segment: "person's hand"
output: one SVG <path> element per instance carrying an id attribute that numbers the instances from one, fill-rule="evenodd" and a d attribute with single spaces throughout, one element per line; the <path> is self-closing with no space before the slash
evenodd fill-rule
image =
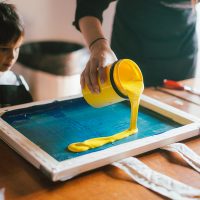
<path id="1" fill-rule="evenodd" d="M 91 53 L 89 60 L 84 70 L 81 75 L 81 81 L 80 79 L 81 87 L 84 88 L 86 83 L 89 89 L 92 93 L 99 93 L 100 91 L 98 81 L 98 74 L 101 82 L 102 83 L 104 83 L 105 82 L 107 78 L 106 76 L 105 67 L 110 64 L 111 64 L 117 60 L 117 58 L 116 56 L 110 47 L 107 40 L 99 40 L 93 45 L 92 45 L 90 49 Z"/>

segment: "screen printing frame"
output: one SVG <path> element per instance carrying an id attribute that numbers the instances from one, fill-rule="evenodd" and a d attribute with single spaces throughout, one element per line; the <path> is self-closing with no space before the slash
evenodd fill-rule
<path id="1" fill-rule="evenodd" d="M 90 170 L 109 164 L 113 162 L 127 157 L 134 156 L 147 152 L 151 150 L 159 148 L 169 144 L 187 139 L 196 136 L 200 134 L 200 120 L 196 117 L 159 101 L 142 94 L 141 98 L 140 105 L 162 115 L 163 116 L 183 125 L 183 126 L 167 131 L 161 134 L 143 138 L 115 146 L 102 150 L 84 155 L 59 162 L 42 149 L 19 132 L 11 126 L 0 117 L 0 138 L 24 158 L 50 178 L 53 181 L 63 180 L 67 180 L 77 175 Z M 32 106 L 37 105 L 41 105 L 53 102 L 54 100 L 50 100 L 48 101 L 43 101 L 25 104 L 16 106 L 8 107 L 0 109 L 0 115 L 1 115 L 8 111 L 15 110 Z M 81 97 L 81 95 L 77 95 L 66 98 L 59 99 L 59 101 L 73 99 Z"/>

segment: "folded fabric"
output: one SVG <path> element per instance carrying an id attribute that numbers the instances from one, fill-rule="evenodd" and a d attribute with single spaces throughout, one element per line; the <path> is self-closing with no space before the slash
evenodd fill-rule
<path id="1" fill-rule="evenodd" d="M 175 152 L 179 154 L 186 162 L 198 172 L 200 173 L 200 156 L 194 152 L 194 151 L 184 144 L 182 143 L 173 143 L 175 144 L 171 144 L 161 148 L 161 149 L 166 150 L 171 152 Z"/>

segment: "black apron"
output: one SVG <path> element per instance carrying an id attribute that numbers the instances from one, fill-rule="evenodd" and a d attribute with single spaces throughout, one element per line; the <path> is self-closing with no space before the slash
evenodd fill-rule
<path id="1" fill-rule="evenodd" d="M 162 84 L 163 79 L 183 80 L 194 76 L 197 57 L 197 47 L 196 24 L 196 15 L 195 10 L 192 9 L 190 0 L 185 1 L 181 0 L 119 0 L 117 5 L 113 29 L 111 45 L 118 58 L 129 58 L 135 61 L 139 66 L 143 74 L 145 86 L 160 85 Z"/>
<path id="2" fill-rule="evenodd" d="M 4 107 L 16 105 L 26 103 L 32 102 L 33 100 L 31 94 L 27 91 L 20 78 L 18 75 L 16 75 L 17 79 L 20 84 L 19 86 L 15 85 L 0 85 L 0 107 Z"/>

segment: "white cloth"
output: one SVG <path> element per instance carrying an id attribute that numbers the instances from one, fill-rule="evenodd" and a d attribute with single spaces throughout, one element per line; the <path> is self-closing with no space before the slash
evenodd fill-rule
<path id="1" fill-rule="evenodd" d="M 20 84 L 18 80 L 17 79 L 16 75 L 11 71 L 5 71 L 7 72 L 0 73 L 0 85 L 16 85 L 18 86 Z"/>
<path id="2" fill-rule="evenodd" d="M 200 156 L 195 153 L 194 151 L 184 144 L 182 143 L 173 143 L 175 144 L 171 144 L 161 148 L 161 149 L 166 150 L 171 152 L 175 152 L 179 154 L 187 163 L 197 171 L 200 173 Z"/>
<path id="3" fill-rule="evenodd" d="M 142 185 L 158 193 L 171 199 L 178 200 L 200 200 L 200 189 L 198 189 L 182 183 L 171 178 L 167 176 L 157 172 L 153 170 L 143 163 L 137 159 L 133 157 L 130 157 L 119 161 L 112 164 L 113 165 L 121 169 L 130 176 L 133 180 Z"/>

